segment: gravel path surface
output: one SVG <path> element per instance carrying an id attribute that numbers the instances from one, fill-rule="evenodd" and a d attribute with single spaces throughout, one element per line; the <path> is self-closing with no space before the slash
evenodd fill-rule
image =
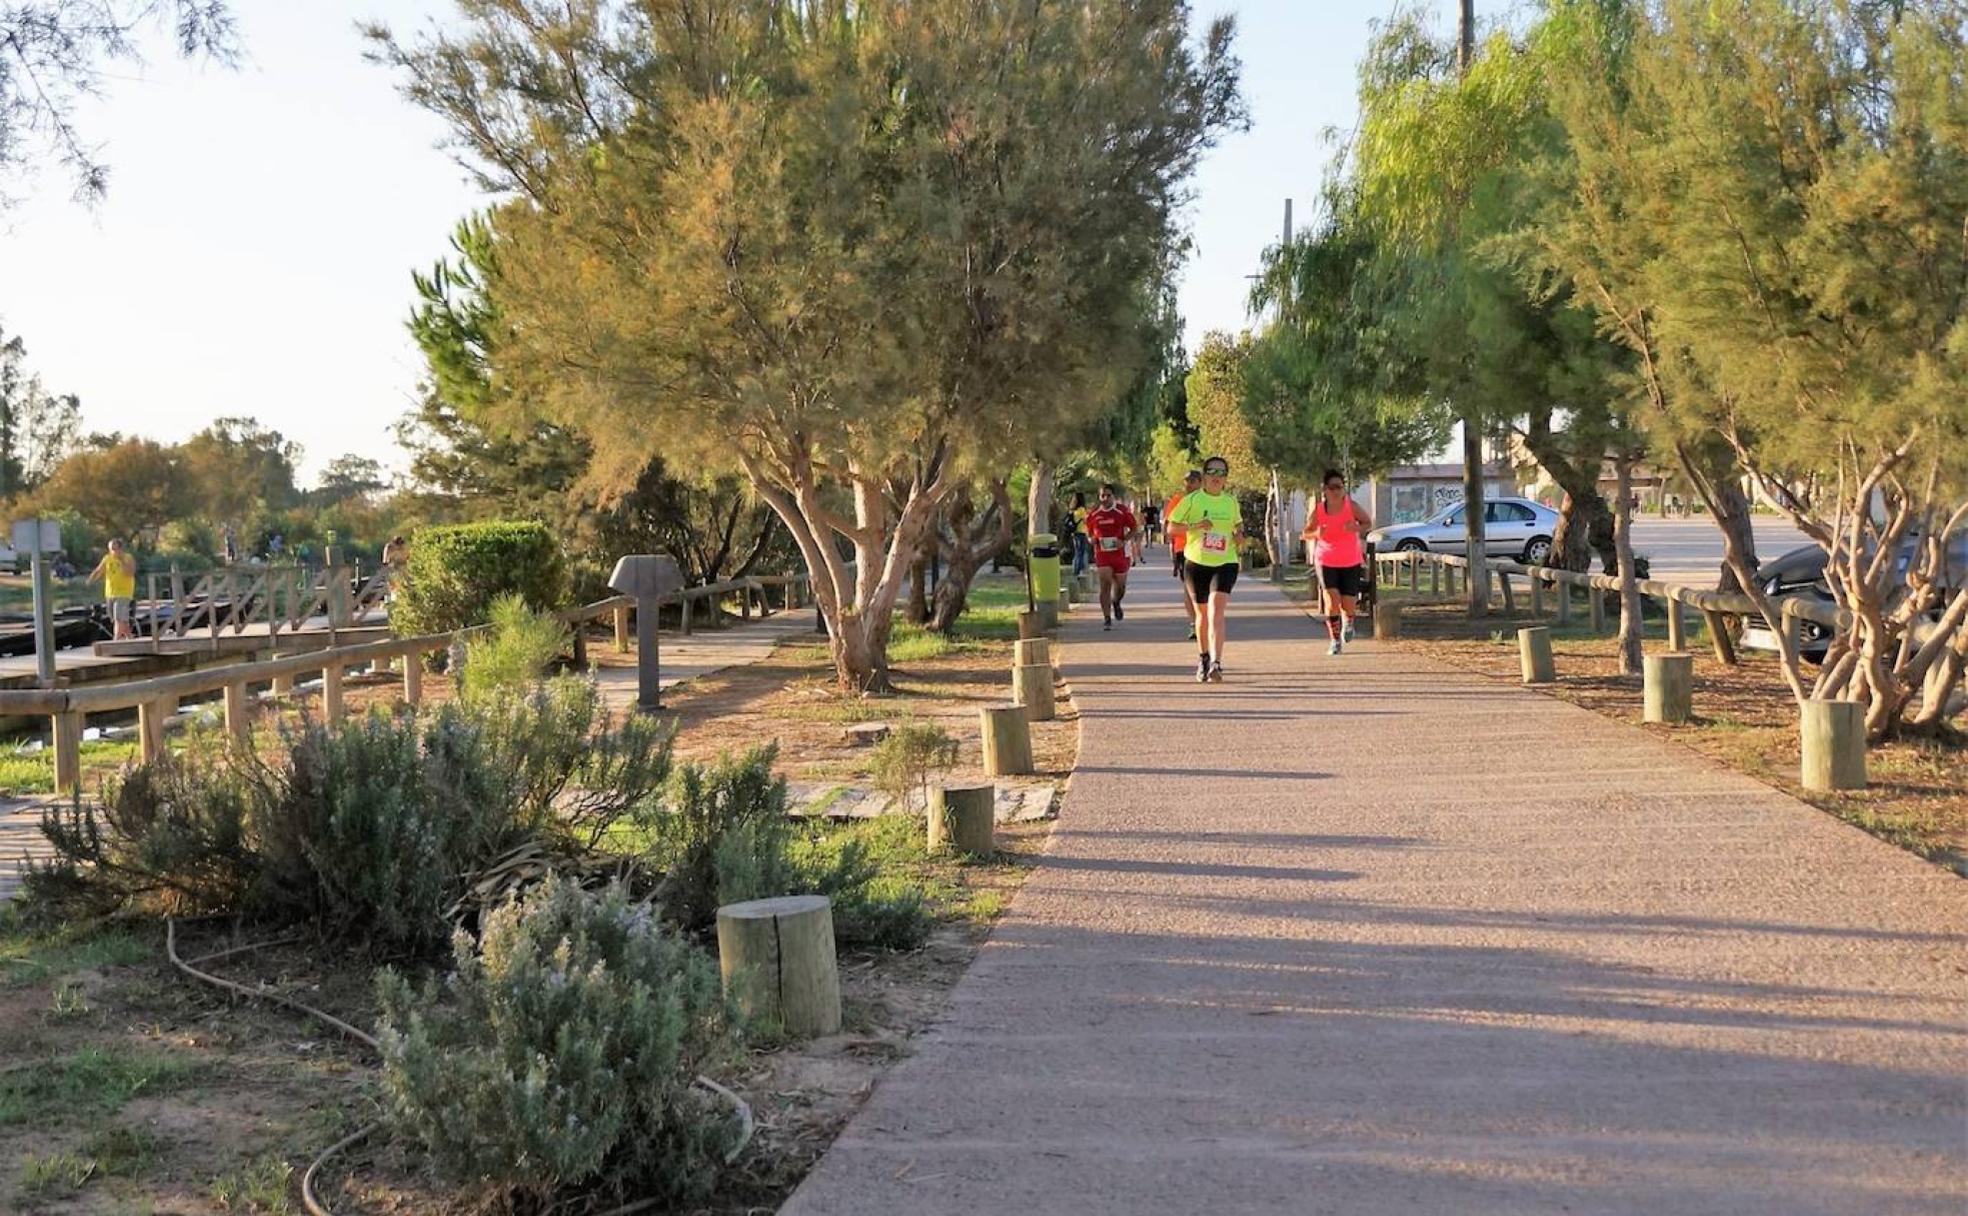
<path id="1" fill-rule="evenodd" d="M 1196 687 L 1171 581 L 1151 562 L 1113 634 L 1082 608 L 1065 631 L 1064 668 L 1084 716 L 1082 751 L 1051 849 L 957 990 L 952 1012 L 882 1084 L 784 1210 L 791 1216 L 974 1213 L 1343 1213 L 1952 1214 L 1968 1209 L 1968 884 L 1669 742 L 1555 700 L 1363 643 L 1334 660 L 1304 614 L 1255 579 L 1237 590 L 1224 686 Z"/>

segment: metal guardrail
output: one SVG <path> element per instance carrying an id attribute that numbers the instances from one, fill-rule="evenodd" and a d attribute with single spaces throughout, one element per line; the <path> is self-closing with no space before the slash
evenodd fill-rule
<path id="1" fill-rule="evenodd" d="M 74 791 L 80 783 L 80 742 L 87 714 L 138 710 L 140 753 L 146 763 L 164 755 L 164 721 L 183 698 L 223 691 L 226 733 L 241 740 L 250 732 L 248 685 L 269 682 L 277 694 L 290 691 L 296 677 L 321 672 L 324 718 L 339 722 L 344 715 L 343 684 L 348 667 L 403 659 L 403 699 L 412 705 L 422 701 L 422 656 L 474 636 L 487 627 L 480 625 L 451 632 L 378 640 L 119 683 L 29 690 L 0 690 L 0 716 L 48 715 L 53 719 L 56 787 L 61 794 Z M 676 604 L 683 608 L 683 632 L 689 633 L 691 604 L 739 594 L 745 619 L 751 617 L 754 600 L 762 617 L 772 612 L 766 588 L 782 587 L 784 611 L 798 606 L 807 583 L 806 574 L 735 579 L 681 590 L 658 600 L 661 605 Z M 636 602 L 628 596 L 616 596 L 555 614 L 573 628 L 574 661 L 579 666 L 587 666 L 586 624 L 612 616 L 616 649 L 630 650 L 630 616 Z"/>

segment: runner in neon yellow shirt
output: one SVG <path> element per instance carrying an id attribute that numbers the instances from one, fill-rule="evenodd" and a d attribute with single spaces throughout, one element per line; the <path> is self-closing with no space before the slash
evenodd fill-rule
<path id="1" fill-rule="evenodd" d="M 119 640 L 133 637 L 133 607 L 136 584 L 136 562 L 134 556 L 126 552 L 121 539 L 111 539 L 106 555 L 88 577 L 89 582 L 103 580 L 105 587 L 105 598 L 111 610 L 114 638 Z"/>
<path id="2" fill-rule="evenodd" d="M 1199 654 L 1197 682 L 1221 681 L 1227 607 L 1239 572 L 1239 550 L 1243 535 L 1241 509 L 1235 496 L 1227 491 L 1228 461 L 1214 455 L 1203 463 L 1203 489 L 1185 494 L 1169 516 L 1169 522 L 1185 528 L 1184 570 L 1197 607 Z"/>

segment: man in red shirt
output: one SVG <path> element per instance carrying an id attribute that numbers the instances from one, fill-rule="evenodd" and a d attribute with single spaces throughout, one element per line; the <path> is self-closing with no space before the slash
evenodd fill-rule
<path id="1" fill-rule="evenodd" d="M 1087 515 L 1085 530 L 1092 542 L 1099 586 L 1104 628 L 1111 630 L 1114 620 L 1125 619 L 1122 604 L 1126 589 L 1130 542 L 1138 534 L 1139 526 L 1133 513 L 1117 501 L 1117 490 L 1112 484 L 1100 486 L 1097 507 Z"/>

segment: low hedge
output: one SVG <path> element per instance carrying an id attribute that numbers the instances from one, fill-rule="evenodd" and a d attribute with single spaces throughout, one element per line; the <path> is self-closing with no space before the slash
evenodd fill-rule
<path id="1" fill-rule="evenodd" d="M 569 588 L 567 566 L 555 537 L 544 524 L 532 521 L 498 521 L 482 523 L 425 527 L 411 537 L 408 559 L 390 612 L 394 631 L 406 635 L 447 632 L 488 621 L 494 600 L 515 593 L 533 610 L 546 611 L 566 606 Z"/>

